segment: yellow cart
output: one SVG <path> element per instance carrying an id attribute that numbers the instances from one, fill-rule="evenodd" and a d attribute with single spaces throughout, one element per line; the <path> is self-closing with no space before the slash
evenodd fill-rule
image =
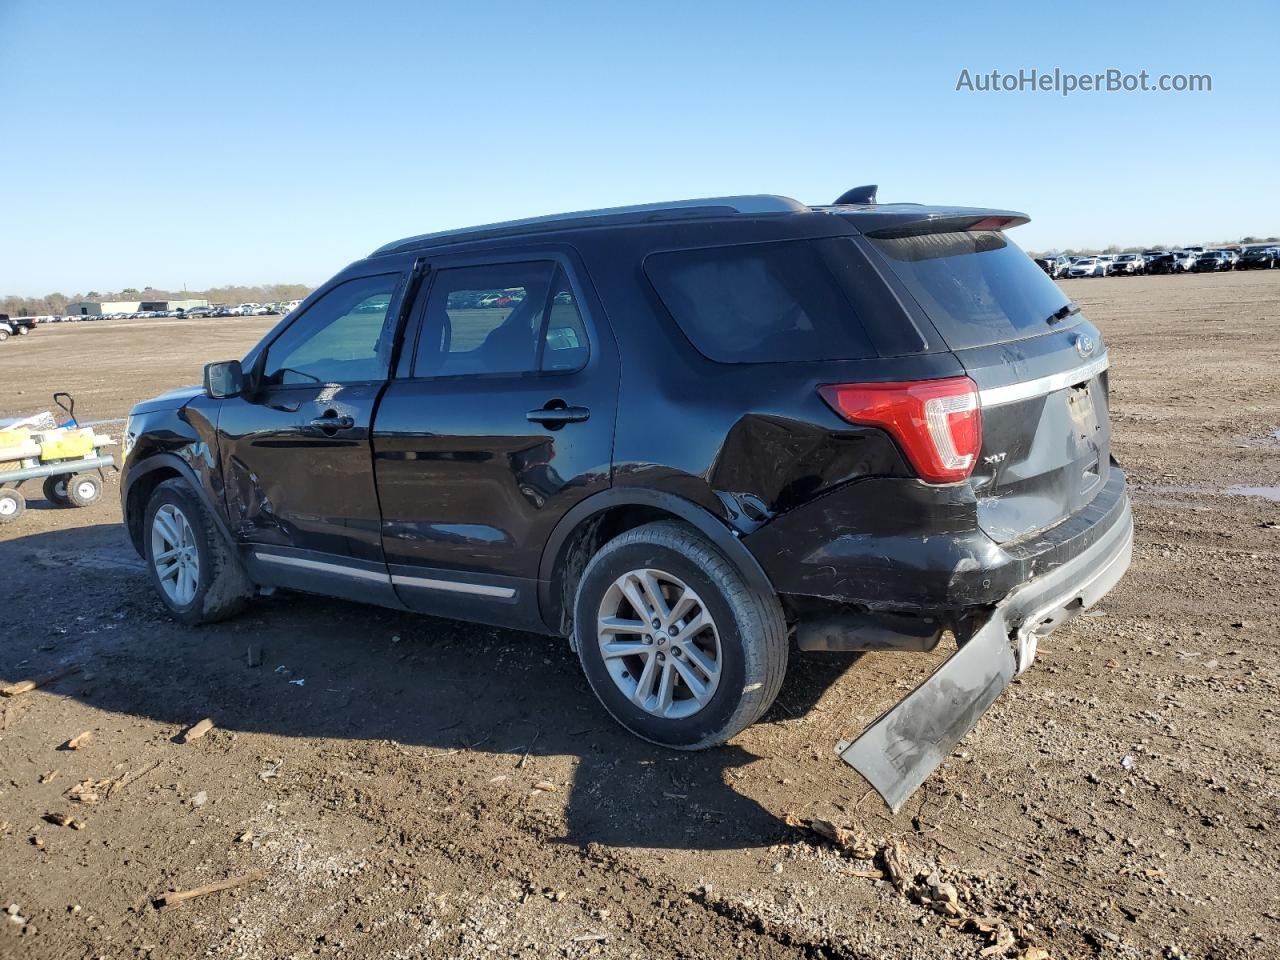
<path id="1" fill-rule="evenodd" d="M 0 524 L 13 522 L 25 512 L 26 500 L 19 488 L 29 480 L 42 479 L 44 498 L 58 506 L 89 506 L 101 498 L 106 469 L 118 469 L 113 457 L 103 449 L 116 443 L 111 437 L 97 433 L 93 427 L 81 427 L 75 419 L 73 398 L 67 392 L 54 393 L 54 401 L 68 416 L 61 424 L 49 413 L 0 424 Z"/>

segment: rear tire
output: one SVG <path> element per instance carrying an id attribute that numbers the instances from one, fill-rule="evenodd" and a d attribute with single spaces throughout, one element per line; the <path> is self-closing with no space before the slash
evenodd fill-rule
<path id="1" fill-rule="evenodd" d="M 576 591 L 574 626 L 575 641 L 587 680 L 607 711 L 624 727 L 642 739 L 674 749 L 695 750 L 721 744 L 760 718 L 775 700 L 785 676 L 789 636 L 778 597 L 752 589 L 737 568 L 705 538 L 681 522 L 662 521 L 635 528 L 606 543 L 587 564 Z"/>
<path id="2" fill-rule="evenodd" d="M 252 585 L 237 557 L 202 502 L 184 479 L 170 479 L 157 486 L 147 505 L 143 533 L 144 548 L 150 577 L 158 595 L 175 619 L 189 626 L 216 622 L 234 616 L 244 609 L 252 595 Z"/>
<path id="3" fill-rule="evenodd" d="M 88 474 L 76 474 L 66 479 L 66 495 L 70 504 L 77 507 L 87 507 L 98 501 L 102 494 L 102 483 L 98 478 Z"/>
<path id="4" fill-rule="evenodd" d="M 56 506 L 67 507 L 71 505 L 71 500 L 68 494 L 66 476 L 52 476 L 45 478 L 43 484 L 43 492 L 45 499 Z"/>
<path id="5" fill-rule="evenodd" d="M 24 513 L 26 505 L 24 496 L 17 489 L 0 489 L 0 524 L 7 524 L 15 521 Z"/>

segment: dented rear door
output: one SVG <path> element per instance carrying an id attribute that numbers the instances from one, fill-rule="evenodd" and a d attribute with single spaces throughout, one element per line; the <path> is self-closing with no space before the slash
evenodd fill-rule
<path id="1" fill-rule="evenodd" d="M 969 482 L 977 499 L 977 523 L 989 537 L 1001 544 L 1037 535 L 1081 510 L 1105 486 L 1110 463 L 1110 435 L 1107 400 L 1107 355 L 1099 334 L 1053 281 L 1000 230 L 971 229 L 924 232 L 930 225 L 918 223 L 897 231 L 867 232 L 868 241 L 936 329 L 979 389 L 982 412 L 982 449 Z"/>

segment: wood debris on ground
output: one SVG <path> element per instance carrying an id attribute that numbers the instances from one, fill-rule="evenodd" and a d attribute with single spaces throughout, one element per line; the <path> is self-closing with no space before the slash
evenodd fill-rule
<path id="1" fill-rule="evenodd" d="M 157 897 L 154 902 L 157 908 L 167 908 L 195 898 L 227 890 L 261 879 L 264 874 L 260 869 L 243 875 L 185 890 L 168 892 Z"/>
<path id="2" fill-rule="evenodd" d="M 72 665 L 40 678 L 28 679 L 5 685 L 0 687 L 0 697 L 10 698 L 15 697 L 53 683 L 80 670 L 79 665 Z"/>
<path id="3" fill-rule="evenodd" d="M 83 830 L 86 826 L 85 822 L 64 813 L 46 813 L 42 818 L 47 822 L 60 827 L 69 827 L 74 830 Z"/>
<path id="4" fill-rule="evenodd" d="M 971 890 L 945 878 L 942 869 L 933 863 L 913 860 L 905 844 L 896 840 L 878 844 L 860 830 L 843 827 L 821 818 L 802 818 L 789 814 L 785 821 L 791 827 L 803 829 L 833 844 L 850 858 L 872 862 L 876 869 L 855 871 L 858 876 L 885 879 L 903 896 L 941 915 L 948 926 L 960 932 L 977 933 L 988 943 L 980 952 L 981 957 L 1003 957 L 1011 955 L 1017 960 L 1053 960 L 1047 950 L 1031 943 L 1028 934 L 1019 923 L 1009 923 L 991 916 L 986 904 Z"/>
<path id="5" fill-rule="evenodd" d="M 789 815 L 785 818 L 787 825 L 796 828 L 806 829 L 831 842 L 856 859 L 873 860 L 878 852 L 877 846 L 862 832 L 838 826 L 830 821 L 820 818 L 804 819 Z"/>
<path id="6" fill-rule="evenodd" d="M 214 727 L 214 723 L 211 718 L 205 718 L 191 726 L 181 734 L 180 741 L 185 744 L 190 743 L 202 737 L 211 731 Z"/>
<path id="7" fill-rule="evenodd" d="M 164 762 L 164 758 L 151 761 L 134 771 L 126 771 L 118 776 L 99 779 L 92 778 L 81 780 L 64 792 L 66 798 L 86 805 L 95 804 L 104 799 L 108 799 L 129 784 L 160 766 Z"/>
<path id="8" fill-rule="evenodd" d="M 68 789 L 63 795 L 69 799 L 84 804 L 97 804 L 114 779 L 108 778 L 106 779 L 88 779 L 80 781 Z"/>
<path id="9" fill-rule="evenodd" d="M 106 792 L 107 799 L 112 797 L 115 793 L 136 780 L 159 767 L 167 758 L 162 758 L 151 761 L 135 771 L 128 771 L 112 780 L 107 787 Z"/>

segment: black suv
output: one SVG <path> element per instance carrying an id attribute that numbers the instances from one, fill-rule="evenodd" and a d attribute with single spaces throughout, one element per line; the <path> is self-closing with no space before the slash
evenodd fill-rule
<path id="1" fill-rule="evenodd" d="M 958 649 L 935 675 L 840 753 L 898 806 L 1034 655 L 1037 638 L 1104 595 L 1128 566 L 1133 531 L 1123 475 L 1110 457 L 1106 355 L 1097 330 L 1003 231 L 1028 219 L 1011 211 L 875 203 L 866 190 L 855 201 L 815 207 L 774 196 L 731 197 L 570 214 L 410 238 L 386 245 L 319 288 L 242 359 L 208 365 L 204 384 L 137 405 L 128 423 L 122 497 L 129 534 L 173 616 L 192 625 L 233 615 L 260 589 L 285 588 L 569 637 L 603 706 L 630 731 L 660 744 L 688 750 L 718 744 L 761 717 L 780 689 L 792 638 L 801 650 L 931 650 L 949 630 Z"/>
<path id="2" fill-rule="evenodd" d="M 1229 252 L 1217 250 L 1211 250 L 1199 254 L 1192 269 L 1195 272 L 1220 272 L 1232 270 L 1234 264 Z"/>

